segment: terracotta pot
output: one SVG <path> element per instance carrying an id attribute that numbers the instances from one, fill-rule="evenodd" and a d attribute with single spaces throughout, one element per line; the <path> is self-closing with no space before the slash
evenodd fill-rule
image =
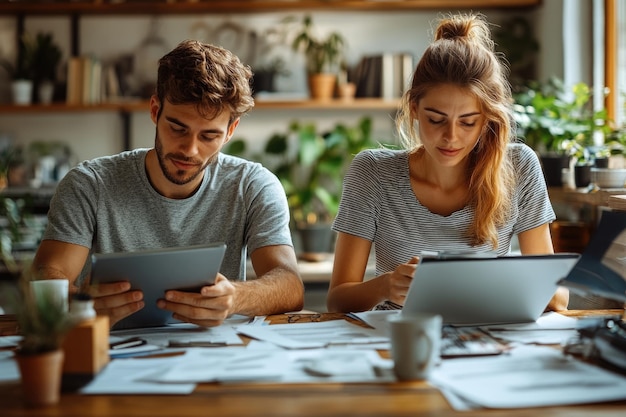
<path id="1" fill-rule="evenodd" d="M 320 73 L 318 74 L 310 74 L 308 79 L 309 85 L 309 89 L 310 95 L 312 99 L 321 100 L 329 100 L 333 98 L 337 78 L 335 74 L 325 73 Z"/>
<path id="2" fill-rule="evenodd" d="M 62 370 L 64 355 L 63 351 L 60 349 L 55 351 L 38 354 L 22 354 L 16 353 L 16 358 L 21 376 L 23 398 L 27 406 L 36 407 L 51 405 L 58 403 L 60 398 Z"/>

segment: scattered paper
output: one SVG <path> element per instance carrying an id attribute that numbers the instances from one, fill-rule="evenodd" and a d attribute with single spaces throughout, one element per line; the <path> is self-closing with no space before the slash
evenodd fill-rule
<path id="1" fill-rule="evenodd" d="M 183 355 L 171 357 L 132 359 L 117 359 L 112 361 L 87 385 L 79 391 L 84 394 L 190 394 L 195 388 L 196 384 L 172 384 L 158 383 L 149 381 L 150 377 L 164 373 L 182 359 Z"/>
<path id="2" fill-rule="evenodd" d="M 365 328 L 351 323 L 345 320 L 333 320 L 323 322 L 301 323 L 285 324 L 266 326 L 240 326 L 236 329 L 241 333 L 256 339 L 270 342 L 278 346 L 292 349 L 313 348 L 319 348 L 334 345 L 348 345 L 387 342 L 388 338 L 383 331 Z"/>
<path id="3" fill-rule="evenodd" d="M 516 348 L 503 355 L 491 357 L 467 358 L 445 361 L 433 372 L 432 381 L 437 385 L 451 391 L 459 397 L 486 408 L 520 408 L 580 404 L 619 400 L 626 400 L 626 378 L 567 356 L 555 349 L 548 347 L 528 345 Z"/>

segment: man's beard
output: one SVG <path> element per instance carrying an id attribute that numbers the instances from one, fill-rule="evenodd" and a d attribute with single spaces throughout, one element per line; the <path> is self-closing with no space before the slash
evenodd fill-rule
<path id="1" fill-rule="evenodd" d="M 205 168 L 217 158 L 219 152 L 212 157 L 196 171 L 189 173 L 189 171 L 183 170 L 177 170 L 176 172 L 172 172 L 167 169 L 166 162 L 166 158 L 172 158 L 181 161 L 195 163 L 198 161 L 180 154 L 171 154 L 164 155 L 162 145 L 157 131 L 155 135 L 155 148 L 158 162 L 164 176 L 171 182 L 178 185 L 184 185 L 192 181 L 203 174 Z"/>

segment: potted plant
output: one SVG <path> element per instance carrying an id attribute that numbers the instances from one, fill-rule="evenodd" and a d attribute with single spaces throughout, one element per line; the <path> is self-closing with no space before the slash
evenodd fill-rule
<path id="1" fill-rule="evenodd" d="M 42 291 L 35 293 L 33 283 L 34 275 L 30 269 L 30 265 L 22 262 L 22 271 L 17 288 L 17 298 L 18 302 L 14 310 L 20 334 L 22 338 L 15 353 L 21 377 L 25 402 L 31 406 L 42 406 L 56 403 L 59 399 L 64 356 L 62 348 L 64 337 L 74 325 L 67 310 L 67 304 L 59 301 L 59 297 L 50 291 Z"/>
<path id="2" fill-rule="evenodd" d="M 573 168 L 573 177 L 575 188 L 581 188 L 588 187 L 591 183 L 592 156 L 590 147 L 588 147 L 576 140 L 568 140 L 564 142 L 564 148 L 567 150 L 566 154 L 573 158 L 574 163 Z"/>
<path id="3" fill-rule="evenodd" d="M 340 65 L 342 61 L 344 48 L 346 43 L 342 35 L 337 32 L 331 32 L 327 36 L 323 37 L 315 33 L 312 19 L 310 15 L 305 15 L 302 20 L 293 40 L 291 44 L 293 50 L 301 52 L 305 55 L 310 94 L 313 99 L 328 99 L 333 97 Z M 290 22 L 295 19 L 289 16 L 285 21 Z"/>
<path id="4" fill-rule="evenodd" d="M 47 33 L 39 32 L 32 41 L 34 50 L 33 53 L 33 70 L 35 85 L 39 101 L 44 104 L 49 104 L 52 100 L 55 84 L 57 80 L 57 72 L 62 56 L 61 48 L 56 44 L 51 33 Z"/>
<path id="5" fill-rule="evenodd" d="M 25 33 L 19 40 L 17 56 L 15 63 L 5 58 L 0 58 L 0 65 L 7 73 L 11 79 L 11 85 L 14 103 L 20 105 L 27 105 L 31 104 L 34 78 L 34 60 L 35 46 L 33 40 Z"/>
<path id="6" fill-rule="evenodd" d="M 344 173 L 355 154 L 364 149 L 378 146 L 371 138 L 372 120 L 368 117 L 363 117 L 355 127 L 338 124 L 328 132 L 319 132 L 313 123 L 292 122 L 285 133 L 276 133 L 269 138 L 261 155 L 249 155 L 248 159 L 260 161 L 277 175 L 285 190 L 291 214 L 292 229 L 299 238 L 303 256 L 310 260 L 315 260 L 319 258 L 318 254 L 324 254 L 332 251 L 332 233 L 330 225 L 338 210 Z M 240 139 L 232 142 L 226 150 L 227 153 L 246 156 L 246 142 Z"/>
<path id="7" fill-rule="evenodd" d="M 572 141 L 580 143 L 584 147 L 593 145 L 593 137 L 596 131 L 604 131 L 608 130 L 607 115 L 605 110 L 595 111 L 591 108 L 592 104 L 592 92 L 588 85 L 582 82 L 574 85 L 568 95 L 561 80 L 553 77 L 546 83 L 532 82 L 525 88 L 515 94 L 514 114 L 518 129 L 518 136 L 534 149 L 540 156 L 547 184 L 551 186 L 562 186 L 562 169 L 569 168 L 571 157 L 571 148 L 568 144 Z"/>

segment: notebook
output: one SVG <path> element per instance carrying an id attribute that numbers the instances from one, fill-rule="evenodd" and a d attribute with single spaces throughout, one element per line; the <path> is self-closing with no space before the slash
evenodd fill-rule
<path id="1" fill-rule="evenodd" d="M 441 314 L 445 324 L 464 325 L 484 325 L 488 324 L 529 322 L 537 320 L 556 291 L 558 282 L 565 277 L 574 266 L 580 255 L 573 253 L 562 253 L 550 255 L 510 256 L 503 257 L 441 258 L 421 257 L 409 289 L 403 309 L 404 312 L 425 312 Z"/>
<path id="2" fill-rule="evenodd" d="M 114 326 L 112 330 L 145 327 L 162 326 L 173 321 L 172 312 L 158 308 L 156 304 L 158 299 L 163 298 L 166 290 L 198 291 L 203 286 L 213 284 L 220 268 L 225 253 L 226 245 L 222 243 L 213 244 L 131 252 L 119 253 L 93 254 L 91 283 L 103 283 L 127 280 L 131 283 L 132 289 L 141 289 L 144 294 L 145 305 L 143 309 L 123 319 Z"/>

